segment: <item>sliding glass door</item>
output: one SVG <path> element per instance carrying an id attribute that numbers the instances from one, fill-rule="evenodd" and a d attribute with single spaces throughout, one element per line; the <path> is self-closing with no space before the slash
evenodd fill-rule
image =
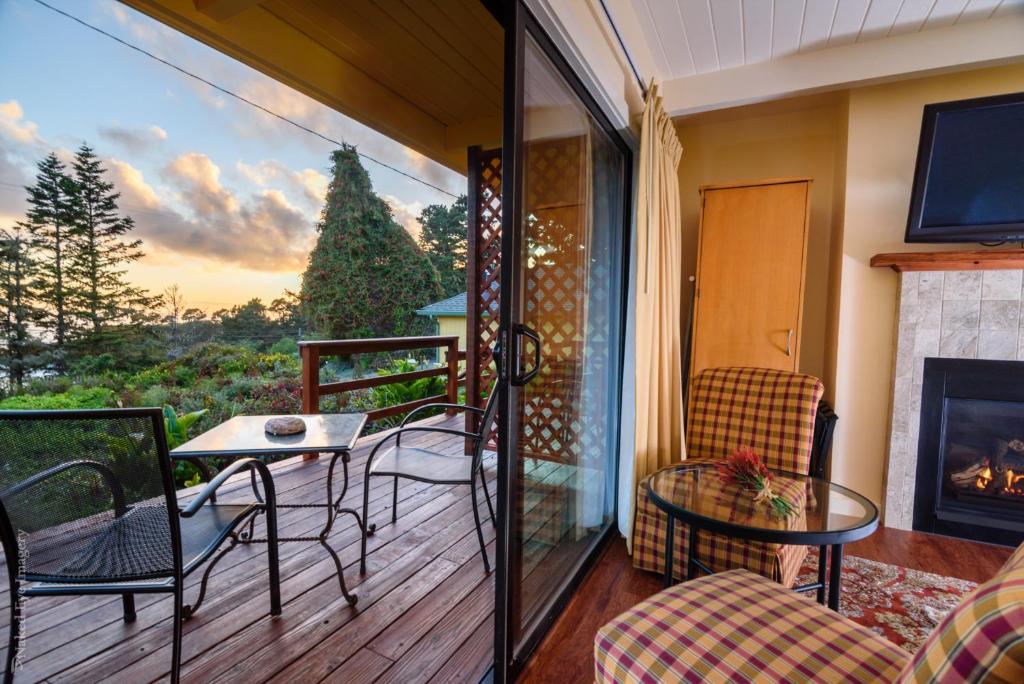
<path id="1" fill-rule="evenodd" d="M 614 521 L 624 309 L 624 268 L 629 152 L 524 9 L 515 6 L 506 25 L 506 114 L 504 131 L 501 302 L 501 428 L 499 432 L 499 521 L 496 628 L 496 679 L 512 678 L 561 608 Z"/>

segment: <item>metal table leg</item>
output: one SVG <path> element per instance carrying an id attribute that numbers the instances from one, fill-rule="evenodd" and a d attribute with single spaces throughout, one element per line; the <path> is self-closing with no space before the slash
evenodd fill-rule
<path id="1" fill-rule="evenodd" d="M 830 574 L 828 590 L 828 607 L 834 611 L 838 612 L 840 608 L 841 592 L 841 569 L 843 552 L 843 548 L 842 544 L 832 545 L 831 554 Z"/>
<path id="2" fill-rule="evenodd" d="M 671 514 L 667 514 L 667 527 L 665 547 L 665 561 L 664 584 L 666 588 L 673 585 L 673 558 L 674 536 L 674 526 L 675 522 L 674 518 Z"/>
<path id="3" fill-rule="evenodd" d="M 692 523 L 689 526 L 689 535 L 687 557 L 686 577 L 688 581 L 696 578 L 698 566 L 697 558 L 698 530 L 697 526 Z"/>
<path id="4" fill-rule="evenodd" d="M 819 550 L 817 581 L 818 586 L 817 591 L 817 600 L 819 604 L 825 605 L 826 595 L 825 596 L 826 582 L 826 565 L 828 557 L 828 547 L 825 545 L 820 545 Z"/>

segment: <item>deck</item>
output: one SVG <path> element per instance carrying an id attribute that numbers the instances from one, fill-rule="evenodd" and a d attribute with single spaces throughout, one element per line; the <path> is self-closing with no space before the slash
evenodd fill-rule
<path id="1" fill-rule="evenodd" d="M 228 553 L 215 568 L 204 605 L 184 626 L 182 679 L 188 682 L 478 682 L 492 661 L 493 575 L 485 575 L 474 526 L 468 487 L 400 481 L 397 524 L 391 524 L 391 479 L 375 477 L 370 490 L 370 518 L 379 528 L 370 540 L 367 575 L 358 574 L 360 534 L 351 516 L 339 517 L 329 539 L 343 561 L 348 585 L 360 598 L 356 609 L 349 608 L 341 596 L 330 557 L 316 544 L 290 543 L 280 545 L 283 615 L 270 618 L 264 545 L 242 546 Z M 120 597 L 34 597 L 27 599 L 23 669 L 16 674 L 15 682 L 148 682 L 166 680 L 170 663 L 171 599 L 160 595 L 137 596 L 138 619 L 132 625 L 122 622 Z M 297 457 L 271 466 L 280 503 L 319 503 L 323 499 L 328 458 L 305 462 Z M 323 511 L 312 509 L 281 509 L 278 532 L 283 536 L 314 535 L 322 525 Z M 362 503 L 362 477 L 367 455 L 381 435 L 362 438 L 352 454 L 349 489 L 344 504 L 358 509 Z M 464 440 L 444 434 L 413 433 L 402 442 L 460 453 Z M 221 489 L 221 501 L 252 499 L 247 477 L 230 481 Z M 495 534 L 481 496 L 481 516 L 493 563 Z M 187 580 L 186 604 L 195 599 L 201 572 Z M 421 422 L 461 428 L 463 419 L 440 417 Z M 494 455 L 485 462 L 490 488 L 494 493 Z M 7 629 L 6 590 L 1 620 Z"/>

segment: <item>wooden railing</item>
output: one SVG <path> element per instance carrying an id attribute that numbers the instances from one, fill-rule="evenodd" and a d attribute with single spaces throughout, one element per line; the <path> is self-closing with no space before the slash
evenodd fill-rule
<path id="1" fill-rule="evenodd" d="M 427 404 L 441 402 L 458 403 L 458 387 L 464 380 L 459 379 L 459 362 L 465 358 L 465 353 L 458 350 L 459 340 L 458 336 L 425 336 L 414 337 L 316 341 L 303 341 L 298 344 L 302 363 L 302 413 L 311 414 L 320 413 L 320 400 L 322 396 L 410 381 L 424 378 L 446 376 L 446 393 L 391 406 L 375 409 L 367 412 L 369 422 L 404 413 Z M 406 350 L 446 347 L 446 364 L 436 368 L 325 383 L 320 384 L 320 361 L 323 357 Z"/>

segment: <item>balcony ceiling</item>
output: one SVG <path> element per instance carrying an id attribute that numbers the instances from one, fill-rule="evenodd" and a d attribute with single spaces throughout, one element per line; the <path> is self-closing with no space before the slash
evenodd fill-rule
<path id="1" fill-rule="evenodd" d="M 641 73 L 659 79 L 669 114 L 679 115 L 802 94 L 944 70 L 1024 60 L 1024 0 L 605 0 L 611 15 Z"/>
<path id="2" fill-rule="evenodd" d="M 644 33 L 652 39 L 649 48 L 660 79 L 664 81 L 751 64 L 776 60 L 793 54 L 928 30 L 1010 14 L 1024 9 L 1024 0 L 711 0 L 707 3 L 684 0 L 633 0 L 633 10 Z"/>
<path id="3" fill-rule="evenodd" d="M 126 4 L 217 49 L 449 167 L 465 173 L 466 147 L 476 144 L 495 145 L 500 137 L 503 33 L 500 26 L 478 0 L 231 0 L 123 0 Z"/>

